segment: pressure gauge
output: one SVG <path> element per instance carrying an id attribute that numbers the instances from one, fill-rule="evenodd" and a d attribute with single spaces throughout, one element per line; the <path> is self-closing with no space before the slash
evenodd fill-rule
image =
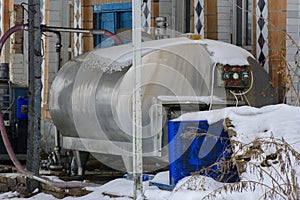
<path id="1" fill-rule="evenodd" d="M 221 72 L 221 78 L 225 87 L 228 89 L 237 89 L 239 90 L 248 88 L 251 80 L 250 79 L 249 75 L 250 71 L 250 67 L 248 66 L 238 66 L 224 65 L 226 66 L 221 66 L 218 68 Z"/>
<path id="2" fill-rule="evenodd" d="M 233 79 L 237 80 L 238 78 L 239 80 L 239 74 L 237 73 L 233 73 Z"/>

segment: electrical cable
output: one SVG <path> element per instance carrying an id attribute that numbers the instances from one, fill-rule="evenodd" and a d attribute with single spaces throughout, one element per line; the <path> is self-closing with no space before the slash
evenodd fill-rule
<path id="1" fill-rule="evenodd" d="M 230 94 L 231 93 L 234 95 L 241 96 L 245 95 L 252 89 L 254 82 L 253 75 L 252 71 L 250 71 L 251 79 L 250 85 L 248 89 L 246 91 L 238 93 L 233 92 L 235 91 L 230 90 Z"/>
<path id="2" fill-rule="evenodd" d="M 238 107 L 239 101 L 237 96 L 236 93 L 234 93 L 231 89 L 230 92 L 234 97 L 236 101 L 236 107 Z"/>
<path id="3" fill-rule="evenodd" d="M 29 14 L 28 8 L 27 10 L 24 5 L 28 6 L 30 4 L 23 2 L 20 4 L 22 8 L 26 11 L 27 14 Z"/>
<path id="4" fill-rule="evenodd" d="M 214 63 L 212 70 L 212 73 L 211 80 L 212 78 L 211 83 L 211 88 L 210 101 L 209 110 L 213 109 L 212 108 L 213 101 L 214 89 L 214 79 L 215 69 L 217 65 L 217 63 Z"/>
<path id="5" fill-rule="evenodd" d="M 26 30 L 24 29 L 28 26 L 24 24 L 20 24 L 22 25 L 16 25 L 11 28 L 6 32 L 3 35 L 0 40 L 0 54 L 1 54 L 3 46 L 4 46 L 5 41 L 9 38 L 11 34 L 15 33 L 17 31 Z"/>
<path id="6" fill-rule="evenodd" d="M 243 97 L 248 105 L 249 106 L 251 106 L 251 104 L 246 95 L 243 95 Z"/>
<path id="7" fill-rule="evenodd" d="M 41 58 L 44 58 L 45 54 L 45 44 L 43 39 L 41 39 Z"/>

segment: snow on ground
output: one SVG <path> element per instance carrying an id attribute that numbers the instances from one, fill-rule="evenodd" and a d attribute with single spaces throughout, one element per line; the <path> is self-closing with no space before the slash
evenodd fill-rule
<path id="1" fill-rule="evenodd" d="M 220 110 L 206 111 L 186 114 L 175 120 L 207 120 L 211 124 L 227 117 L 231 119 L 234 126 L 234 130 L 237 132 L 237 136 L 232 139 L 239 141 L 244 144 L 250 143 L 257 138 L 268 138 L 272 137 L 285 140 L 298 152 L 300 152 L 300 108 L 281 104 L 259 108 L 247 107 L 247 106 L 235 108 L 225 108 Z M 198 176 L 191 176 L 185 178 L 179 182 L 173 191 L 168 191 L 162 190 L 154 186 L 149 186 L 149 182 L 144 182 L 144 193 L 148 200 L 165 200 L 169 199 L 174 200 L 196 200 L 201 199 L 211 192 L 221 188 L 225 188 L 227 184 L 218 182 L 208 177 Z M 272 161 L 272 166 L 268 168 L 263 168 L 264 171 L 255 171 L 252 167 L 247 167 L 241 177 L 242 181 L 254 181 L 258 183 L 262 183 L 267 185 L 278 184 L 279 185 L 287 182 L 286 178 L 291 179 L 291 174 L 288 174 L 284 177 L 280 176 L 280 159 L 287 163 L 289 157 L 291 161 L 292 168 L 286 170 L 286 172 L 295 171 L 295 176 L 299 179 L 300 173 L 299 157 L 292 157 L 292 153 L 283 148 L 279 150 L 286 154 L 280 153 L 280 157 L 279 162 Z M 116 179 L 102 186 L 93 188 L 86 188 L 93 192 L 83 197 L 66 197 L 65 200 L 71 200 L 76 199 L 81 200 L 94 200 L 98 199 L 109 200 L 113 199 L 122 200 L 132 199 L 133 182 L 125 179 Z M 262 185 L 256 185 L 255 191 L 250 185 L 247 190 L 227 192 L 224 190 L 217 194 L 216 199 L 260 199 L 266 190 Z M 255 165 L 261 163 L 261 156 L 265 156 L 275 152 L 276 148 L 263 144 L 259 148 L 260 154 L 255 158 L 250 161 Z M 168 172 L 164 172 L 157 174 L 154 178 L 154 182 L 168 183 L 169 176 Z M 29 198 L 31 199 L 42 200 L 55 199 L 53 196 L 41 193 Z M 14 192 L 0 194 L 0 199 L 17 199 L 18 193 Z M 266 176 L 262 180 L 258 173 L 274 174 L 274 178 Z M 111 198 L 104 194 L 111 194 L 122 197 L 116 198 Z M 245 152 L 242 147 L 239 152 Z M 271 182 L 275 178 L 277 182 Z M 300 180 L 295 181 L 299 185 Z M 290 166 L 286 165 L 287 168 Z"/>

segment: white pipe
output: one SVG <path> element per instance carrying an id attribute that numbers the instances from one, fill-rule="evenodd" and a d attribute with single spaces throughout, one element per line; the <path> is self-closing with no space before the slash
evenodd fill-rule
<path id="1" fill-rule="evenodd" d="M 142 12 L 141 11 L 142 7 L 141 0 L 132 0 L 133 15 L 132 19 L 133 29 L 132 34 L 133 42 L 133 68 L 135 76 L 135 87 L 133 98 L 133 158 L 133 164 L 134 186 L 134 199 L 144 199 L 143 195 L 142 174 L 143 170 L 142 155 L 142 118 L 141 97 L 142 93 L 141 88 L 141 66 L 142 62 L 141 55 L 141 31 L 142 27 L 141 16 Z"/>
<path id="2" fill-rule="evenodd" d="M 241 10 L 242 16 L 242 46 L 246 46 L 246 23 L 249 23 L 246 20 L 246 15 L 247 13 L 246 8 L 247 10 L 246 5 L 246 1 L 242 1 L 242 6 Z"/>

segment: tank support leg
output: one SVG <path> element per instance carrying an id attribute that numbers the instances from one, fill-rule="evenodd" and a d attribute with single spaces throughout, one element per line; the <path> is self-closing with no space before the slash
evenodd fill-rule
<path id="1" fill-rule="evenodd" d="M 89 153 L 87 152 L 82 152 L 75 150 L 73 150 L 73 153 L 77 169 L 77 175 L 81 176 L 84 175 L 84 169 L 89 156 Z M 72 172 L 75 169 L 71 169 Z M 72 167 L 71 165 L 71 168 L 74 168 L 74 166 Z"/>

